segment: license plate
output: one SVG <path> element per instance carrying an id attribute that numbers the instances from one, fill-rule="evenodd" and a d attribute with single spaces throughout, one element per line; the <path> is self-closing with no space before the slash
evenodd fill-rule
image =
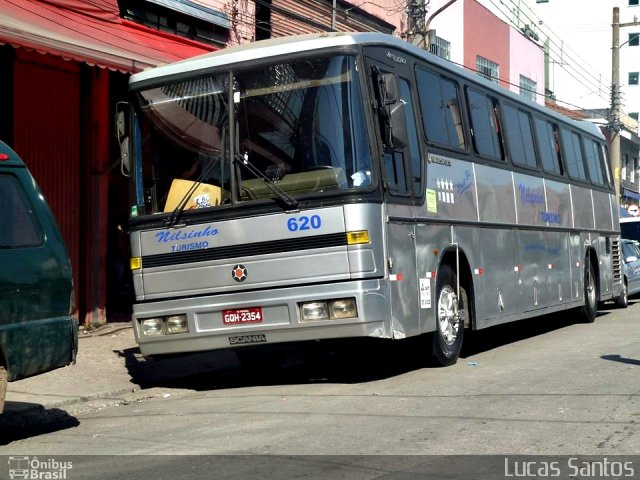
<path id="1" fill-rule="evenodd" d="M 222 313 L 223 323 L 226 325 L 233 325 L 251 323 L 261 323 L 263 320 L 263 312 L 261 307 L 248 307 L 250 308 L 223 310 Z"/>

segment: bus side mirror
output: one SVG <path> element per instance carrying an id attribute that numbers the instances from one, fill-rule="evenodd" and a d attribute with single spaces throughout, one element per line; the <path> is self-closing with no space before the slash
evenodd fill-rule
<path id="1" fill-rule="evenodd" d="M 384 73 L 382 76 L 382 82 L 384 86 L 384 103 L 389 124 L 390 132 L 390 140 L 393 148 L 404 148 L 408 143 L 407 125 L 406 121 L 405 104 L 400 98 L 398 83 L 395 75 L 391 73 Z"/>
<path id="2" fill-rule="evenodd" d="M 395 75 L 391 73 L 383 73 L 382 76 L 382 82 L 384 86 L 384 97 L 383 101 L 385 106 L 392 105 L 397 103 L 399 97 L 398 92 L 398 86 Z"/>
<path id="3" fill-rule="evenodd" d="M 408 135 L 406 117 L 405 102 L 402 100 L 397 100 L 394 104 L 388 107 L 391 127 L 391 136 L 394 149 L 395 148 L 402 148 L 408 145 Z"/>
<path id="4" fill-rule="evenodd" d="M 130 161 L 130 139 L 128 132 L 129 105 L 125 102 L 118 102 L 116 106 L 115 123 L 115 130 L 120 150 L 121 173 L 127 177 L 130 175 L 131 168 Z"/>

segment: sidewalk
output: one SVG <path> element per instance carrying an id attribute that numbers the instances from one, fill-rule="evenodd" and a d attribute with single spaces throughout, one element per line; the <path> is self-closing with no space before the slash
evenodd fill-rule
<path id="1" fill-rule="evenodd" d="M 127 351 L 131 354 L 138 352 L 130 323 L 108 324 L 90 333 L 82 333 L 82 327 L 79 336 L 79 348 L 76 364 L 65 367 L 40 375 L 9 383 L 6 396 L 5 414 L 9 414 L 42 407 L 48 408 L 64 406 L 96 399 L 106 398 L 139 390 L 139 386 L 133 383 L 125 365 Z"/>
<path id="2" fill-rule="evenodd" d="M 193 357 L 153 360 L 147 361 L 139 352 L 130 322 L 107 324 L 92 332 L 79 334 L 79 348 L 76 364 L 8 384 L 4 415 L 23 414 L 31 410 L 40 411 L 59 407 L 64 410 L 75 413 L 162 395 L 179 392 L 180 379 L 194 375 L 201 375 L 213 370 L 239 365 L 234 353 L 221 351 L 215 359 L 215 364 Z"/>

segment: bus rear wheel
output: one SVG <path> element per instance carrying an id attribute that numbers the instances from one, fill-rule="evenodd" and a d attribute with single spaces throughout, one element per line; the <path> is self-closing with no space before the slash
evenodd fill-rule
<path id="1" fill-rule="evenodd" d="M 628 306 L 628 288 L 626 280 L 624 280 L 622 286 L 622 291 L 619 296 L 616 300 L 616 305 L 620 308 L 627 308 Z"/>
<path id="2" fill-rule="evenodd" d="M 464 333 L 464 318 L 468 305 L 462 305 L 457 294 L 457 284 L 455 272 L 449 265 L 443 265 L 438 274 L 436 286 L 437 309 L 436 314 L 436 330 L 432 335 L 432 355 L 439 366 L 446 366 L 455 364 L 460 354 Z M 460 295 L 464 300 L 468 295 Z"/>
<path id="3" fill-rule="evenodd" d="M 587 257 L 584 275 L 584 304 L 581 308 L 581 314 L 582 318 L 585 323 L 594 323 L 597 313 L 597 286 L 594 267 Z"/>

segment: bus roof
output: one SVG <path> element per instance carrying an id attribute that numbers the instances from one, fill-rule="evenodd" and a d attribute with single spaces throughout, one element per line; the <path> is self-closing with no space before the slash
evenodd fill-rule
<path id="1" fill-rule="evenodd" d="M 280 37 L 227 48 L 169 64 L 149 69 L 131 76 L 129 82 L 130 88 L 136 88 L 139 83 L 152 84 L 167 77 L 180 76 L 193 72 L 199 74 L 209 69 L 273 57 L 278 57 L 336 47 L 362 45 L 381 45 L 397 48 L 424 59 L 469 81 L 480 84 L 518 103 L 524 103 L 522 97 L 480 76 L 467 71 L 463 67 L 446 60 L 394 36 L 375 32 L 360 32 L 354 33 L 334 32 L 328 33 L 319 33 Z M 599 138 L 605 139 L 599 128 L 591 122 L 571 119 L 553 110 L 544 107 L 534 102 L 526 101 L 527 106 L 570 124 Z"/>

